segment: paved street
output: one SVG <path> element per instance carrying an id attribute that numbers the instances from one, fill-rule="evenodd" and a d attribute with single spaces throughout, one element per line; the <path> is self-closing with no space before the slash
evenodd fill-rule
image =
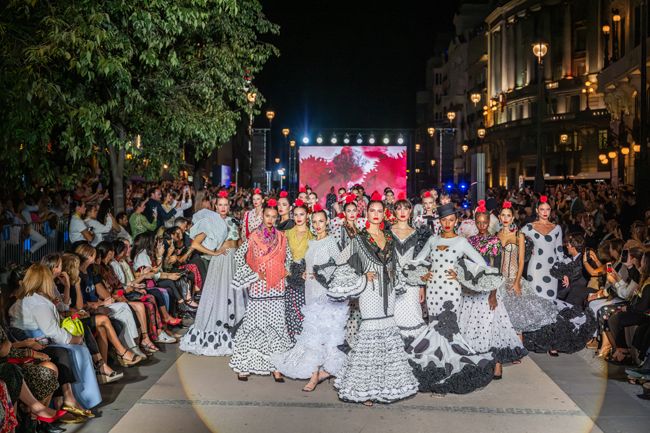
<path id="1" fill-rule="evenodd" d="M 182 354 L 154 384 L 152 377 L 135 377 L 135 369 L 129 370 L 128 383 L 110 388 L 111 392 L 119 392 L 119 402 L 110 402 L 102 408 L 102 416 L 93 423 L 71 431 L 114 432 L 262 432 L 275 431 L 298 432 L 466 432 L 623 432 L 627 433 L 644 432 L 650 420 L 650 404 L 635 397 L 641 388 L 613 380 L 604 380 L 600 362 L 592 359 L 589 352 L 552 359 L 544 355 L 538 355 L 525 359 L 521 365 L 506 367 L 503 381 L 492 383 L 488 388 L 469 395 L 437 397 L 426 394 L 392 405 L 380 405 L 370 408 L 340 402 L 329 384 L 324 383 L 313 394 L 301 393 L 302 382 L 274 383 L 270 377 L 254 377 L 247 383 L 238 382 L 227 366 L 227 359 L 199 357 Z M 154 374 L 162 373 L 177 354 L 173 351 L 159 356 L 161 362 L 145 370 Z"/>

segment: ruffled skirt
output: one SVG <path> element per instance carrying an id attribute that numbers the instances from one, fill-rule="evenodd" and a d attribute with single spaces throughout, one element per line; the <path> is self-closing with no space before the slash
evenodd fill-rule
<path id="1" fill-rule="evenodd" d="M 290 265 L 290 274 L 287 278 L 287 282 L 285 290 L 285 309 L 287 330 L 292 343 L 296 343 L 296 336 L 300 335 L 303 325 L 304 316 L 302 310 L 305 304 L 305 281 L 303 277 L 305 270 L 305 260 L 298 262 L 292 262 Z"/>
<path id="2" fill-rule="evenodd" d="M 393 318 L 362 321 L 357 335 L 356 342 L 346 359 L 334 383 L 338 391 L 339 398 L 345 401 L 356 402 L 370 401 L 388 403 L 403 399 L 417 393 L 418 383 L 409 365 L 401 336 Z"/>
<path id="3" fill-rule="evenodd" d="M 232 278 L 234 271 L 234 249 L 230 249 L 226 254 L 215 256 L 211 258 L 196 317 L 194 323 L 181 339 L 180 348 L 183 351 L 206 356 L 224 356 L 233 354 L 233 344 L 234 332 L 245 314 L 245 301 L 243 292 L 235 290 L 231 287 Z"/>
<path id="4" fill-rule="evenodd" d="M 308 379 L 321 368 L 333 376 L 337 375 L 343 364 L 346 356 L 338 347 L 344 343 L 345 333 L 345 325 L 348 315 L 348 309 L 347 302 L 336 302 L 320 299 L 313 303 L 305 306 L 302 310 L 304 317 L 301 334 L 296 337 L 296 345 L 289 351 L 271 356 L 271 361 L 282 374 L 295 379 Z"/>
<path id="5" fill-rule="evenodd" d="M 500 293 L 504 305 L 514 329 L 519 333 L 535 331 L 547 325 L 554 323 L 558 312 L 558 308 L 551 300 L 538 296 L 532 289 L 529 283 L 522 279 L 521 282 L 521 294 L 517 295 L 512 288 L 512 280 L 507 281 L 507 289 Z"/>

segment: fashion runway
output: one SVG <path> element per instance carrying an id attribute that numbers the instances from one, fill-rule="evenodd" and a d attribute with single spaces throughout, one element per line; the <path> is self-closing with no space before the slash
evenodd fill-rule
<path id="1" fill-rule="evenodd" d="M 221 433 L 266 432 L 406 432 L 500 432 L 504 433 L 601 432 L 588 415 L 548 376 L 529 358 L 525 358 L 522 364 L 504 367 L 504 380 L 493 382 L 486 388 L 468 395 L 448 395 L 443 397 L 420 393 L 413 398 L 389 405 L 378 404 L 370 408 L 361 405 L 341 402 L 329 383 L 323 383 L 312 393 L 301 392 L 302 382 L 288 380 L 283 384 L 274 383 L 271 377 L 252 376 L 248 382 L 239 382 L 227 365 L 227 358 L 212 358 L 183 354 L 169 370 L 136 403 L 111 431 L 116 433 L 125 432 L 217 432 Z M 602 380 L 604 396 L 607 380 Z"/>

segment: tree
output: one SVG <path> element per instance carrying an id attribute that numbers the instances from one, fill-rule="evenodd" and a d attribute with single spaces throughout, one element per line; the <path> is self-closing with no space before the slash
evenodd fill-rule
<path id="1" fill-rule="evenodd" d="M 105 151 L 111 170 L 115 206 L 118 210 L 123 208 L 123 180 L 127 154 L 133 155 L 132 163 L 154 175 L 164 163 L 173 169 L 179 165 L 182 146 L 189 142 L 199 154 L 205 155 L 234 134 L 240 116 L 255 109 L 246 99 L 248 78 L 259 72 L 269 57 L 278 53 L 274 46 L 260 40 L 263 35 L 278 33 L 278 27 L 265 19 L 258 0 L 84 0 L 50 3 L 37 0 L 12 0 L 4 10 L 4 16 L 13 16 L 13 22 L 0 28 L 15 28 L 14 33 L 4 32 L 11 46 L 2 50 L 11 55 L 11 70 L 1 77 L 11 90 L 2 96 L 16 107 L 16 115 L 1 118 L 3 128 L 14 126 L 13 130 L 23 132 L 2 139 L 5 147 L 24 141 L 32 148 L 41 149 L 44 143 L 54 143 L 74 161 L 86 160 L 95 150 Z M 141 147 L 136 146 L 138 134 L 141 138 Z"/>

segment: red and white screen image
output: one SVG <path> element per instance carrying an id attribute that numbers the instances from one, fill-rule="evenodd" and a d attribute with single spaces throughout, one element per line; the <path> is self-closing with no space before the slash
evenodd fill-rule
<path id="1" fill-rule="evenodd" d="M 299 165 L 300 185 L 308 185 L 318 194 L 319 202 L 324 205 L 326 196 L 333 185 L 335 192 L 341 187 L 348 189 L 357 184 L 363 185 L 367 194 L 371 194 L 375 190 L 383 194 L 383 190 L 387 187 L 392 188 L 396 194 L 401 191 L 406 192 L 407 151 L 405 146 L 305 146 L 299 148 Z"/>

